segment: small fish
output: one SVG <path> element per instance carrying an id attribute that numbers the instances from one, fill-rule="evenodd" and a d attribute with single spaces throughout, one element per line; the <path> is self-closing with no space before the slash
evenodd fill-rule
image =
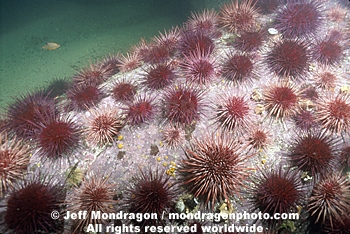
<path id="1" fill-rule="evenodd" d="M 42 47 L 43 49 L 51 51 L 51 50 L 55 50 L 59 48 L 60 46 L 60 45 L 54 42 L 48 42 L 43 46 Z"/>

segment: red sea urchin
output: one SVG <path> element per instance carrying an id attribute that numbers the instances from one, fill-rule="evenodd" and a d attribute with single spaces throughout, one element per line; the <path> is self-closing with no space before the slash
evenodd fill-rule
<path id="1" fill-rule="evenodd" d="M 96 85 L 92 84 L 90 85 L 74 85 L 68 90 L 67 95 L 68 100 L 70 101 L 68 105 L 68 109 L 78 111 L 85 110 L 99 103 L 102 99 L 104 95 L 101 89 Z"/>
<path id="2" fill-rule="evenodd" d="M 128 187 L 126 191 L 125 198 L 125 209 L 130 213 L 153 214 L 157 214 L 158 219 L 146 219 L 139 222 L 136 220 L 131 220 L 139 226 L 143 227 L 146 225 L 161 225 L 166 222 L 162 218 L 162 214 L 170 210 L 173 210 L 175 194 L 176 188 L 175 190 L 174 183 L 169 182 L 171 177 L 167 176 L 164 171 L 160 171 L 157 169 L 153 173 L 150 168 L 149 171 L 140 171 L 134 178 L 133 176 L 132 186 Z"/>
<path id="3" fill-rule="evenodd" d="M 181 145 L 182 142 L 185 141 L 185 133 L 182 129 L 178 127 L 169 126 L 163 130 L 163 135 L 162 139 L 170 148 L 174 148 L 180 145 Z"/>
<path id="4" fill-rule="evenodd" d="M 189 55 L 192 53 L 196 53 L 198 50 L 205 54 L 211 54 L 214 50 L 215 46 L 214 42 L 211 37 L 201 32 L 195 32 L 191 30 L 187 30 L 187 31 L 182 32 L 181 38 L 179 44 L 179 51 L 184 55 Z"/>
<path id="5" fill-rule="evenodd" d="M 38 149 L 38 153 L 41 157 L 45 159 L 56 160 L 66 156 L 78 147 L 80 138 L 80 130 L 76 123 L 73 121 L 72 117 L 68 115 L 64 116 L 57 114 L 51 114 L 46 118 L 41 120 L 41 122 L 37 124 L 37 129 L 34 134 L 35 136 L 33 139 Z"/>
<path id="6" fill-rule="evenodd" d="M 332 133 L 340 134 L 347 133 L 349 134 L 350 130 L 350 99 L 349 95 L 343 94 L 338 95 L 318 102 L 317 107 L 315 114 L 316 121 L 320 123 L 323 128 Z"/>
<path id="7" fill-rule="evenodd" d="M 292 164 L 298 167 L 298 169 L 308 172 L 310 172 L 312 176 L 317 178 L 324 175 L 328 172 L 332 171 L 335 162 L 336 154 L 335 149 L 338 143 L 336 139 L 329 135 L 321 132 L 309 132 L 301 134 L 297 137 L 292 144 L 292 147 L 287 155 Z"/>
<path id="8" fill-rule="evenodd" d="M 26 170 L 30 160 L 29 156 L 29 146 L 25 144 L 22 140 L 17 140 L 16 138 L 12 139 L 8 139 L 8 136 L 6 132 L 1 132 L 0 135 L 0 199 L 4 197 L 5 192 L 7 192 L 8 188 L 13 188 L 13 182 L 22 177 Z"/>
<path id="9" fill-rule="evenodd" d="M 38 233 L 61 233 L 63 230 L 63 219 L 55 219 L 51 217 L 56 214 L 51 213 L 56 211 L 58 216 L 62 208 L 62 203 L 65 198 L 65 191 L 62 186 L 49 180 L 38 177 L 25 181 L 17 186 L 10 194 L 6 203 L 6 209 L 4 217 L 4 229 L 11 230 L 15 233 L 19 234 Z"/>
<path id="10" fill-rule="evenodd" d="M 255 2 L 251 1 L 253 0 L 241 1 L 236 0 L 223 5 L 220 10 L 219 15 L 219 21 L 223 28 L 227 29 L 229 32 L 233 33 L 238 32 L 243 30 L 246 31 L 250 31 L 255 28 L 257 23 L 256 19 L 258 16 L 258 11 L 255 7 Z"/>
<path id="11" fill-rule="evenodd" d="M 218 66 L 214 57 L 209 54 L 202 51 L 198 50 L 192 52 L 188 55 L 184 55 L 184 61 L 180 65 L 188 83 L 206 84 L 214 80 L 217 76 L 217 72 Z"/>
<path id="12" fill-rule="evenodd" d="M 126 122 L 132 126 L 138 125 L 146 122 L 151 120 L 154 116 L 156 111 L 156 107 L 155 103 L 154 98 L 145 96 L 140 96 L 136 98 L 136 100 L 132 103 L 128 104 L 128 106 L 125 111 L 126 117 Z"/>
<path id="13" fill-rule="evenodd" d="M 149 89 L 156 90 L 162 89 L 168 86 L 169 85 L 175 80 L 176 76 L 173 66 L 171 63 L 162 63 L 151 66 L 148 70 L 147 68 L 143 83 L 142 84 L 146 85 Z"/>
<path id="14" fill-rule="evenodd" d="M 281 32 L 284 37 L 294 38 L 298 38 L 309 37 L 315 34 L 318 28 L 321 24 L 322 16 L 322 11 L 321 13 L 322 6 L 319 0 L 288 0 L 286 5 L 277 13 L 275 20 L 275 26 L 277 30 Z"/>
<path id="15" fill-rule="evenodd" d="M 187 22 L 187 27 L 192 30 L 196 32 L 201 32 L 205 34 L 214 36 L 217 32 L 218 20 L 218 15 L 216 11 L 212 9 L 212 10 L 205 9 L 200 13 L 195 13 L 191 12 L 191 17 Z"/>
<path id="16" fill-rule="evenodd" d="M 48 94 L 41 92 L 29 93 L 20 97 L 16 99 L 15 103 L 9 106 L 7 117 L 6 125 L 8 129 L 22 139 L 30 139 L 36 126 L 35 125 L 39 120 L 40 118 L 45 117 L 46 113 L 52 113 L 56 112 L 56 103 L 54 99 L 50 98 Z"/>
<path id="17" fill-rule="evenodd" d="M 263 99 L 265 103 L 264 107 L 268 112 L 268 117 L 273 117 L 277 119 L 282 119 L 290 117 L 296 114 L 301 110 L 298 103 L 300 98 L 300 93 L 296 87 L 296 86 L 286 83 L 282 83 L 280 84 L 276 84 L 270 87 L 265 91 L 263 95 Z"/>
<path id="18" fill-rule="evenodd" d="M 221 202 L 225 201 L 230 202 L 230 197 L 239 193 L 244 186 L 244 181 L 248 174 L 247 171 L 250 169 L 245 166 L 246 156 L 242 156 L 240 147 L 238 143 L 221 134 L 221 135 L 214 135 L 203 140 L 196 139 L 191 143 L 191 147 L 184 150 L 185 156 L 181 163 L 178 171 L 181 173 L 182 180 L 182 184 L 186 187 L 188 192 L 192 194 L 203 202 L 202 205 L 207 208 L 212 210 L 215 206 L 217 202 Z"/>
<path id="19" fill-rule="evenodd" d="M 118 81 L 113 84 L 112 93 L 112 97 L 113 97 L 115 101 L 128 102 L 132 102 L 137 92 L 138 86 L 132 81 L 128 81 L 124 79 Z"/>
<path id="20" fill-rule="evenodd" d="M 267 213 L 272 217 L 273 215 L 277 213 L 281 214 L 286 213 L 290 213 L 292 210 L 297 211 L 297 204 L 301 201 L 302 197 L 302 185 L 300 180 L 300 176 L 296 170 L 292 171 L 291 169 L 283 169 L 280 165 L 277 169 L 267 170 L 264 168 L 259 169 L 259 175 L 253 178 L 253 182 L 254 186 L 248 191 L 251 197 L 251 201 L 254 212 L 255 211 L 259 210 L 260 212 Z M 269 224 L 275 224 L 281 220 L 270 219 L 266 219 Z"/>
<path id="21" fill-rule="evenodd" d="M 221 71 L 221 75 L 227 80 L 236 84 L 239 83 L 247 83 L 245 84 L 252 82 L 252 79 L 255 78 L 254 69 L 254 64 L 252 56 L 245 53 L 235 53 L 231 52 L 226 55 L 227 58 L 224 61 L 222 65 Z"/>
<path id="22" fill-rule="evenodd" d="M 309 65 L 309 60 L 310 54 L 309 56 L 308 46 L 306 42 L 298 39 L 296 40 L 290 40 L 286 39 L 281 41 L 276 42 L 276 43 L 272 49 L 268 54 L 266 58 L 266 62 L 271 71 L 277 75 L 281 77 L 288 77 L 290 76 L 294 78 L 298 78 L 306 73 L 308 69 Z"/>
<path id="23" fill-rule="evenodd" d="M 251 121 L 252 123 L 250 108 L 247 100 L 243 97 L 230 95 L 226 95 L 221 97 L 219 102 L 216 104 L 215 113 L 215 122 L 225 131 L 232 131 L 235 133 L 240 134 L 249 128 Z"/>
<path id="24" fill-rule="evenodd" d="M 193 89 L 189 87 L 183 86 L 174 86 L 167 90 L 164 95 L 164 101 L 163 99 L 164 104 L 163 113 L 164 116 L 171 124 L 189 125 L 193 123 L 194 121 L 198 121 L 203 110 L 204 105 L 203 100 L 203 91 L 199 89 Z"/>
<path id="25" fill-rule="evenodd" d="M 340 32 L 336 31 L 331 31 L 328 36 L 321 40 L 317 40 L 316 44 L 313 46 L 312 51 L 314 59 L 324 65 L 334 65 L 339 63 L 344 56 L 343 52 L 344 48 L 343 37 Z"/>
<path id="26" fill-rule="evenodd" d="M 113 108 L 107 109 L 107 108 L 100 110 L 96 108 L 89 110 L 89 116 L 87 119 L 87 127 L 84 131 L 86 136 L 87 143 L 88 142 L 94 146 L 100 145 L 104 145 L 108 143 L 112 143 L 115 137 L 119 134 L 119 130 L 120 130 L 122 126 L 122 122 L 119 116 L 118 110 Z"/>
<path id="27" fill-rule="evenodd" d="M 84 233 L 84 228 L 90 224 L 94 224 L 107 223 L 107 221 L 103 219 L 96 219 L 91 216 L 91 212 L 95 211 L 103 213 L 110 213 L 114 212 L 113 205 L 115 202 L 113 199 L 114 194 L 113 184 L 108 182 L 108 177 L 99 176 L 92 174 L 87 178 L 83 181 L 81 186 L 75 190 L 74 195 L 71 200 L 67 202 L 69 205 L 67 210 L 73 213 L 77 213 L 80 211 L 87 211 L 86 218 L 82 219 L 77 219 L 72 225 L 71 233 Z"/>
<path id="28" fill-rule="evenodd" d="M 310 215 L 309 219 L 312 226 L 314 225 L 319 227 L 330 226 L 333 230 L 333 225 L 338 222 L 342 223 L 343 219 L 344 219 L 343 215 L 347 215 L 349 211 L 350 203 L 350 183 L 345 176 L 340 173 L 333 173 L 328 175 L 316 184 L 315 185 L 309 198 L 307 207 Z"/>
<path id="29" fill-rule="evenodd" d="M 101 63 L 95 64 L 93 64 L 90 62 L 89 66 L 82 69 L 75 76 L 74 74 L 73 81 L 74 83 L 80 85 L 98 85 L 102 83 L 112 76 L 112 72 L 113 72 L 109 65 L 107 66 Z"/>
<path id="30" fill-rule="evenodd" d="M 241 51 L 250 52 L 258 50 L 263 44 L 264 39 L 265 35 L 263 30 L 259 30 L 257 31 L 243 31 L 235 40 L 233 44 L 235 48 L 241 50 Z"/>

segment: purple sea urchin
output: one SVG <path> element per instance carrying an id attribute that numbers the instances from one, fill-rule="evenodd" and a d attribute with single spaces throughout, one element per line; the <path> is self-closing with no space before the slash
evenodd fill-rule
<path id="1" fill-rule="evenodd" d="M 90 65 L 82 69 L 73 77 L 73 82 L 77 85 L 98 85 L 102 83 L 112 76 L 112 72 L 113 72 L 109 65 L 107 66 L 101 63 L 96 64 L 92 64 L 90 61 Z"/>
<path id="2" fill-rule="evenodd" d="M 162 64 L 158 64 L 151 66 L 148 70 L 147 68 L 143 83 L 145 85 L 150 89 L 153 90 L 157 90 L 162 89 L 168 86 L 175 80 L 176 76 L 172 64 L 168 63 L 160 63 Z"/>
<path id="3" fill-rule="evenodd" d="M 350 106 L 349 95 L 343 94 L 338 95 L 318 102 L 317 108 L 315 114 L 316 121 L 320 123 L 323 128 L 330 132 L 338 134 L 346 133 L 350 133 Z"/>
<path id="4" fill-rule="evenodd" d="M 80 136 L 80 129 L 77 124 L 73 121 L 71 116 L 62 116 L 58 114 L 51 114 L 46 118 L 42 118 L 40 123 L 37 124 L 37 130 L 35 130 L 35 136 L 33 139 L 38 150 L 38 154 L 45 159 L 56 160 L 66 156 L 79 146 Z"/>
<path id="5" fill-rule="evenodd" d="M 201 51 L 199 49 L 187 55 L 184 55 L 184 61 L 180 65 L 188 83 L 206 84 L 214 80 L 217 76 L 217 72 L 218 67 L 216 63 L 216 59 L 209 54 Z"/>
<path id="6" fill-rule="evenodd" d="M 254 77 L 254 63 L 252 58 L 253 57 L 249 55 L 244 53 L 234 53 L 232 52 L 227 54 L 226 58 L 223 63 L 221 71 L 221 75 L 227 80 L 236 84 L 245 83 L 250 83 Z"/>
<path id="7" fill-rule="evenodd" d="M 67 93 L 67 97 L 70 101 L 68 109 L 79 111 L 85 110 L 99 103 L 102 99 L 104 95 L 100 87 L 96 86 L 98 85 L 90 84 L 92 85 L 74 85 L 69 89 Z"/>
<path id="8" fill-rule="evenodd" d="M 113 84 L 112 95 L 115 101 L 127 102 L 131 102 L 133 101 L 137 91 L 138 87 L 135 83 L 131 81 L 127 81 L 124 79 L 118 81 Z"/>
<path id="9" fill-rule="evenodd" d="M 313 47 L 312 50 L 313 57 L 322 64 L 327 65 L 332 65 L 339 64 L 339 63 L 344 56 L 343 52 L 344 48 L 343 41 L 342 43 L 343 38 L 341 37 L 343 37 L 339 31 L 331 31 L 324 39 L 320 40 L 319 39 Z"/>
<path id="10" fill-rule="evenodd" d="M 126 116 L 126 122 L 131 125 L 133 126 L 141 124 L 151 120 L 154 116 L 156 112 L 156 106 L 154 102 L 154 98 L 145 96 L 140 96 L 136 98 L 134 102 L 129 104 L 125 112 Z"/>
<path id="11" fill-rule="evenodd" d="M 33 131 L 36 127 L 35 125 L 39 120 L 40 118 L 44 118 L 47 113 L 56 113 L 56 102 L 51 98 L 47 95 L 42 92 L 37 92 L 35 93 L 29 93 L 18 98 L 15 101 L 11 106 L 9 106 L 7 117 L 6 126 L 10 131 L 15 133 L 19 137 L 22 139 L 28 139 L 32 137 Z"/>
<path id="12" fill-rule="evenodd" d="M 215 122 L 218 123 L 221 128 L 225 131 L 232 131 L 238 134 L 240 134 L 249 127 L 252 120 L 251 117 L 250 108 L 247 100 L 243 97 L 231 95 L 231 96 L 228 95 L 220 98 L 222 99 L 216 104 L 215 113 L 216 117 L 215 118 Z"/>

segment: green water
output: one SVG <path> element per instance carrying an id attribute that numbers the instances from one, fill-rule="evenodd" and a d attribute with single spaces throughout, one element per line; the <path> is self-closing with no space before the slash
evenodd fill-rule
<path id="1" fill-rule="evenodd" d="M 55 78 L 72 77 L 75 68 L 81 67 L 100 58 L 109 53 L 126 52 L 132 44 L 138 43 L 141 37 L 148 39 L 158 34 L 158 31 L 163 31 L 177 25 L 181 26 L 188 18 L 191 11 L 199 11 L 205 8 L 212 8 L 218 5 L 215 1 L 189 0 L 87 0 L 16 0 L 12 1 L 2 0 L 0 4 L 1 10 L 1 26 L 0 43 L 1 49 L 0 78 L 0 106 L 1 112 L 13 102 L 13 98 L 23 93 L 47 86 Z M 47 42 L 55 42 L 61 45 L 59 49 L 52 51 L 47 51 L 40 48 Z"/>

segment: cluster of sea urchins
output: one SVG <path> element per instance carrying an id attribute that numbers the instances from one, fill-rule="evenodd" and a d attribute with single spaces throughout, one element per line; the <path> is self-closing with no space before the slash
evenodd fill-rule
<path id="1" fill-rule="evenodd" d="M 303 220 L 308 220 L 309 231 L 336 232 L 349 230 L 350 183 L 345 174 L 349 169 L 350 111 L 349 80 L 344 74 L 348 43 L 348 35 L 343 29 L 348 22 L 346 11 L 339 6 L 325 1 L 299 0 L 279 0 L 241 1 L 235 0 L 223 5 L 219 11 L 207 10 L 192 15 L 182 28 L 175 27 L 147 41 L 143 39 L 124 55 L 111 55 L 76 72 L 63 95 L 56 96 L 44 90 L 24 95 L 16 99 L 0 122 L 0 195 L 5 208 L 2 230 L 18 233 L 61 232 L 65 229 L 75 233 L 83 232 L 89 223 L 99 225 L 99 221 L 90 220 L 91 211 L 111 212 L 120 210 L 133 213 L 156 213 L 159 217 L 166 212 L 192 212 L 198 209 L 213 212 L 243 211 L 262 212 L 270 215 L 293 212 L 301 215 L 300 220 L 262 220 L 258 223 L 267 227 L 272 231 L 295 228 L 304 233 Z M 64 189 L 47 177 L 22 175 L 29 167 L 40 172 L 39 164 L 48 165 L 71 166 L 76 157 L 97 153 L 91 164 L 97 165 L 104 160 L 106 150 L 124 163 L 113 161 L 113 167 L 99 168 L 111 174 L 93 173 L 81 182 L 77 180 Z M 70 210 L 74 212 L 83 209 L 87 211 L 87 220 L 67 223 L 49 218 L 50 211 Z M 124 189 L 112 174 L 127 164 L 127 160 L 141 169 L 130 175 Z M 159 218 L 152 221 L 129 220 L 129 224 L 139 226 L 142 233 L 144 225 L 163 225 L 168 222 Z M 140 139 L 148 149 L 132 146 L 146 129 L 152 139 Z M 169 168 L 161 169 L 167 162 L 154 166 L 161 158 L 168 153 L 174 160 Z M 121 151 L 123 145 L 115 143 L 124 137 L 129 141 L 129 150 Z M 137 150 L 149 151 L 149 147 L 154 150 L 140 161 Z M 94 167 L 84 165 L 84 158 L 77 158 L 82 161 L 77 167 L 84 172 Z M 70 181 L 72 174 L 78 169 L 75 165 L 65 181 Z M 173 225 L 185 225 L 185 221 L 173 221 Z M 162 141 L 159 147 L 149 143 Z"/>

